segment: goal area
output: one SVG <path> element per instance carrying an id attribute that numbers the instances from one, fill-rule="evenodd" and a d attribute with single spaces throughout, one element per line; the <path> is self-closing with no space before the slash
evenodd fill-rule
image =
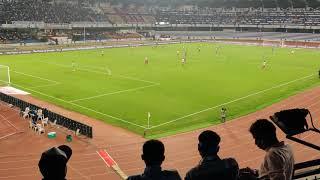
<path id="1" fill-rule="evenodd" d="M 3 86 L 9 86 L 11 82 L 10 73 L 10 67 L 5 65 L 0 65 L 0 84 L 1 88 Z"/>

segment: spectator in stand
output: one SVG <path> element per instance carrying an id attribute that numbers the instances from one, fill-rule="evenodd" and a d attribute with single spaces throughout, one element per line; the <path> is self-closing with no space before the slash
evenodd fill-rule
<path id="1" fill-rule="evenodd" d="M 253 123 L 250 128 L 250 132 L 255 140 L 255 143 L 258 147 L 266 152 L 264 159 L 262 163 L 259 172 L 258 170 L 259 179 L 278 180 L 291 180 L 294 172 L 294 159 L 292 150 L 290 146 L 285 144 L 279 141 L 276 135 L 276 127 L 269 121 L 265 119 L 260 119 Z M 246 168 L 251 172 L 254 172 L 250 168 Z"/>
<path id="2" fill-rule="evenodd" d="M 165 150 L 164 146 L 162 142 L 157 140 L 150 140 L 146 142 L 145 142 L 143 146 L 143 153 L 141 156 L 142 160 L 144 160 L 146 167 L 143 174 L 129 177 L 128 180 L 180 180 L 181 178 L 176 170 L 168 171 L 170 170 L 163 170 L 161 169 L 161 165 L 165 158 L 164 154 Z"/>
<path id="3" fill-rule="evenodd" d="M 186 175 L 185 180 L 211 180 L 215 179 L 220 180 L 237 180 L 239 176 L 239 169 L 238 164 L 234 158 L 221 159 L 218 155 L 219 150 L 220 136 L 216 133 L 212 131 L 208 130 L 201 133 L 198 138 L 199 142 L 198 143 L 198 150 L 202 158 L 202 159 L 198 165 L 190 170 Z"/>
<path id="4" fill-rule="evenodd" d="M 67 163 L 70 158 L 72 154 L 72 150 L 69 146 L 65 145 L 62 145 L 58 147 L 54 147 L 42 153 L 41 158 L 38 164 L 40 171 L 43 176 L 43 180 L 65 180 L 66 175 L 67 171 Z"/>

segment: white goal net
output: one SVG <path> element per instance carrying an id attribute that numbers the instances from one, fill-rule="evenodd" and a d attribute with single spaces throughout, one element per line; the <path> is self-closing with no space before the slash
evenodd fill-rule
<path id="1" fill-rule="evenodd" d="M 0 66 L 0 86 L 9 86 L 11 82 L 10 77 L 10 70 L 9 66 L 1 65 Z"/>

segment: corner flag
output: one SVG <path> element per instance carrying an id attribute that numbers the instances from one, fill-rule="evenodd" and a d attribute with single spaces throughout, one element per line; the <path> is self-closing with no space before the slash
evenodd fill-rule
<path id="1" fill-rule="evenodd" d="M 148 128 L 150 128 L 150 120 L 151 114 L 152 113 L 148 112 Z"/>

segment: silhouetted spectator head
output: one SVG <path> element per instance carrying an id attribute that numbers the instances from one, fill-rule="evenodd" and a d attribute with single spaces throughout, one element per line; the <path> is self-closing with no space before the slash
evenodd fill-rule
<path id="1" fill-rule="evenodd" d="M 71 148 L 65 145 L 63 145 L 58 147 L 54 147 L 42 153 L 41 158 L 38 165 L 41 173 L 43 175 L 44 179 L 45 180 L 64 180 L 67 172 L 67 163 L 70 158 L 72 154 L 72 152 Z"/>
<path id="2" fill-rule="evenodd" d="M 207 156 L 213 155 L 217 155 L 218 152 L 220 147 L 219 146 L 220 141 L 221 139 L 219 135 L 213 131 L 209 130 L 206 130 L 200 134 L 198 138 L 199 142 L 198 145 L 198 149 L 200 154 L 203 158 Z"/>
<path id="3" fill-rule="evenodd" d="M 279 142 L 276 136 L 276 128 L 273 123 L 265 119 L 260 119 L 258 120 L 252 124 L 249 131 L 250 131 L 252 135 L 255 140 L 255 144 L 261 149 L 265 150 L 275 144 Z"/>
<path id="4" fill-rule="evenodd" d="M 162 142 L 158 140 L 148 140 L 150 141 L 146 141 L 143 146 L 143 153 L 141 156 L 141 157 L 145 162 L 146 166 L 157 165 L 161 165 L 165 158 L 164 154 L 165 150 L 164 146 Z"/>
<path id="5" fill-rule="evenodd" d="M 72 150 L 69 146 L 65 145 L 60 145 L 58 148 L 63 151 L 66 155 L 67 157 L 67 162 L 69 160 L 72 155 Z"/>

